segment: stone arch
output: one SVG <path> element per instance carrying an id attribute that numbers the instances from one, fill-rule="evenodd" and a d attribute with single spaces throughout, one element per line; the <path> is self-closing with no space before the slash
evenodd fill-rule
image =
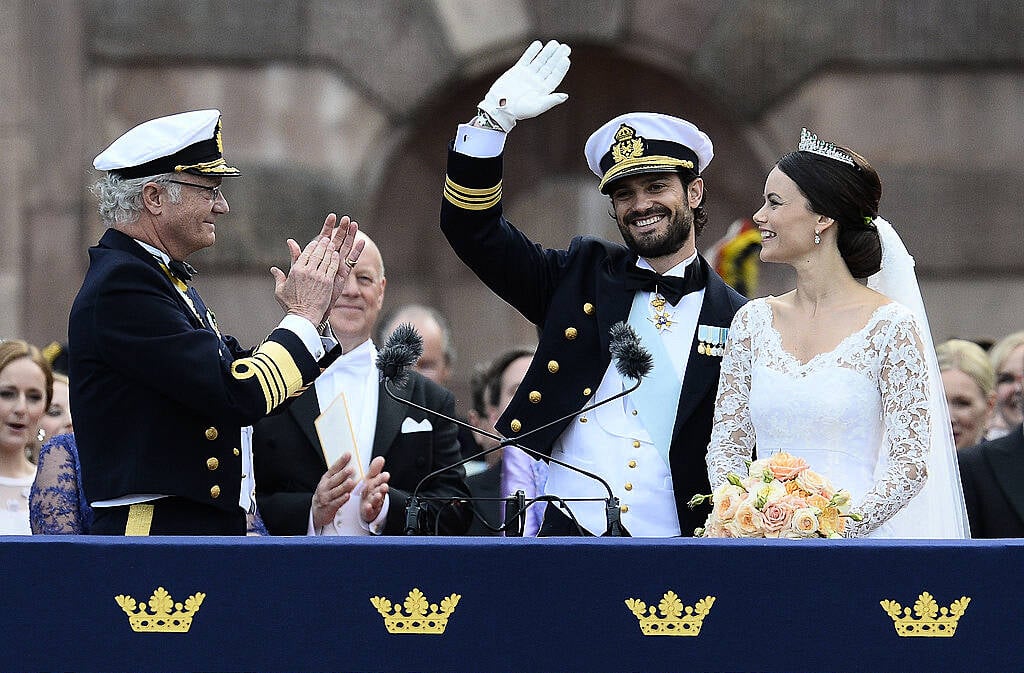
<path id="1" fill-rule="evenodd" d="M 709 192 L 710 223 L 697 247 L 707 246 L 722 236 L 732 220 L 750 215 L 758 201 L 766 166 L 749 143 L 742 124 L 693 81 L 654 62 L 602 46 L 584 44 L 573 46 L 573 66 L 559 90 L 570 94 L 569 101 L 535 119 L 524 121 L 511 132 L 506 148 L 503 190 L 506 216 L 532 238 L 549 247 L 564 247 L 572 236 L 586 232 L 618 240 L 618 233 L 608 214 L 607 199 L 596 191 L 596 177 L 588 170 L 582 151 L 588 134 L 612 117 L 633 110 L 659 111 L 688 118 L 708 133 L 715 144 L 715 158 L 705 174 Z M 438 214 L 446 160 L 446 148 L 458 124 L 469 119 L 492 81 L 508 66 L 504 63 L 487 72 L 438 87 L 420 109 L 391 152 L 368 201 L 367 229 L 385 252 L 389 276 L 388 305 L 417 300 L 438 307 L 452 322 L 459 359 L 454 387 L 462 398 L 473 365 L 513 346 L 528 343 L 536 337 L 532 326 L 488 291 L 454 255 L 438 229 Z"/>

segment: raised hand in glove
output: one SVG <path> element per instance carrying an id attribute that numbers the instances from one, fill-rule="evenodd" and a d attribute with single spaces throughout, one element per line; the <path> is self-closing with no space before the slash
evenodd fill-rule
<path id="1" fill-rule="evenodd" d="M 510 131 L 518 120 L 532 118 L 567 100 L 568 95 L 564 93 L 552 93 L 562 80 L 569 68 L 570 47 L 553 40 L 542 46 L 540 41 L 534 41 L 526 50 L 518 62 L 498 78 L 477 107 L 485 113 L 506 132 Z"/>

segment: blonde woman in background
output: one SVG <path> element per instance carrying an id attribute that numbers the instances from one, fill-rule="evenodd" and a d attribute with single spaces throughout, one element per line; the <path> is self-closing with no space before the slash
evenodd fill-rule
<path id="1" fill-rule="evenodd" d="M 54 371 L 53 378 L 53 392 L 51 402 L 39 423 L 41 441 L 45 442 L 60 434 L 65 434 L 73 432 L 73 427 L 69 396 L 69 381 L 66 375 Z"/>
<path id="2" fill-rule="evenodd" d="M 986 439 L 993 439 L 1004 436 L 1014 427 L 1021 424 L 1024 419 L 1022 412 L 1022 387 L 1024 383 L 1024 331 L 1019 331 L 1008 335 L 994 344 L 989 353 L 989 358 L 995 373 L 996 380 L 995 387 L 996 398 L 995 409 L 986 434 Z"/>
<path id="3" fill-rule="evenodd" d="M 950 417 L 954 439 L 957 450 L 976 444 L 983 440 L 995 403 L 995 377 L 993 368 L 986 353 L 979 345 L 965 340 L 953 339 L 936 346 L 936 353 Z"/>
<path id="4" fill-rule="evenodd" d="M 17 339 L 0 342 L 0 535 L 17 534 L 30 534 L 28 507 L 29 493 L 35 474 L 35 467 L 28 459 L 29 446 L 36 440 L 40 420 L 51 401 L 53 386 L 52 371 L 37 347 Z"/>

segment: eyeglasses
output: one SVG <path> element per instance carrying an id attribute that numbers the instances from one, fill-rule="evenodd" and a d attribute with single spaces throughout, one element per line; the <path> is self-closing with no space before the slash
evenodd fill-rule
<path id="1" fill-rule="evenodd" d="M 172 183 L 180 185 L 194 187 L 208 191 L 210 193 L 211 201 L 217 201 L 222 195 L 221 186 L 209 186 L 191 182 L 168 179 L 166 182 Z"/>

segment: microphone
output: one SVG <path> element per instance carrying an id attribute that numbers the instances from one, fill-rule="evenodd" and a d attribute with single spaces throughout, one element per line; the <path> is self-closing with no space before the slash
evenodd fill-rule
<path id="1" fill-rule="evenodd" d="M 635 380 L 635 384 L 627 389 L 527 432 L 514 439 L 507 439 L 436 411 L 400 398 L 391 389 L 390 384 L 408 378 L 405 369 L 415 363 L 422 352 L 422 339 L 410 324 L 402 324 L 389 336 L 378 355 L 377 364 L 386 394 L 397 402 L 412 407 L 500 442 L 496 445 L 426 474 L 413 490 L 408 504 L 405 531 L 407 535 L 416 534 L 421 509 L 417 492 L 427 481 L 446 471 L 483 457 L 506 446 L 515 446 L 536 459 L 551 462 L 600 482 L 608 494 L 606 500 L 606 536 L 629 535 L 622 526 L 619 502 L 607 481 L 599 475 L 522 445 L 522 440 L 538 432 L 634 392 L 653 367 L 653 359 L 632 327 L 621 321 L 611 327 L 609 348 L 620 376 Z M 517 502 L 516 512 L 522 512 L 522 506 Z M 577 500 L 592 500 L 592 498 L 582 498 Z"/>
<path id="2" fill-rule="evenodd" d="M 423 351 L 423 340 L 411 323 L 401 323 L 386 340 L 383 347 L 378 353 L 376 365 L 380 373 L 380 381 L 391 380 L 401 387 L 409 379 L 406 370 L 417 362 Z"/>

